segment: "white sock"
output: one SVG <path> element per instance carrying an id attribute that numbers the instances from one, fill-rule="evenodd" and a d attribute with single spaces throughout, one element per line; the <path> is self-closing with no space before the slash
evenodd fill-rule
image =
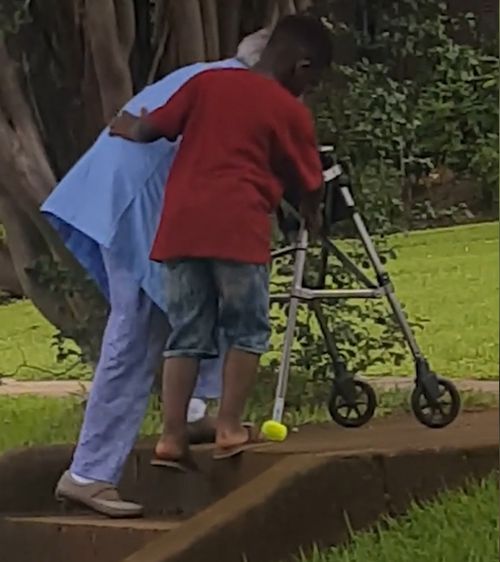
<path id="1" fill-rule="evenodd" d="M 92 484 L 96 482 L 95 480 L 90 479 L 82 477 L 72 472 L 71 471 L 71 476 L 78 484 L 85 485 Z"/>
<path id="2" fill-rule="evenodd" d="M 190 400 L 188 411 L 187 419 L 188 423 L 192 423 L 198 421 L 204 417 L 206 412 L 207 406 L 206 402 L 198 398 L 194 398 Z"/>

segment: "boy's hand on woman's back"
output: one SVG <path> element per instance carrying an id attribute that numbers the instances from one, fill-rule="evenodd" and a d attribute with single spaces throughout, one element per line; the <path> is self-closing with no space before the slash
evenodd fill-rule
<path id="1" fill-rule="evenodd" d="M 132 114 L 127 111 L 123 111 L 114 118 L 111 122 L 109 126 L 109 135 L 113 137 L 117 136 L 129 140 L 134 140 L 135 137 L 134 134 L 137 124 L 140 118 Z"/>
<path id="2" fill-rule="evenodd" d="M 136 116 L 127 111 L 123 111 L 112 120 L 109 126 L 109 136 L 115 136 L 134 141 L 137 140 L 137 133 L 140 122 L 148 115 L 148 111 L 144 108 L 141 108 L 140 116 Z"/>

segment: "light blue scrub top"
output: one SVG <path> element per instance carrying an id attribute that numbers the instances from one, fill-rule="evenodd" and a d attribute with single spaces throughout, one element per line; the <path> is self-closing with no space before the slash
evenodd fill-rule
<path id="1" fill-rule="evenodd" d="M 109 300 L 109 285 L 100 250 L 101 245 L 108 248 L 120 265 L 127 270 L 146 293 L 159 307 L 166 311 L 163 266 L 148 259 L 160 218 L 166 181 L 179 143 L 169 143 L 164 139 L 148 144 L 138 144 L 109 136 L 107 127 L 91 147 L 60 182 L 42 206 L 41 210 L 61 236 L 66 245 Z M 150 111 L 164 104 L 182 85 L 199 72 L 216 68 L 245 68 L 242 63 L 233 58 L 213 63 L 197 63 L 178 70 L 140 92 L 125 105 L 124 109 L 137 115 L 143 107 Z"/>

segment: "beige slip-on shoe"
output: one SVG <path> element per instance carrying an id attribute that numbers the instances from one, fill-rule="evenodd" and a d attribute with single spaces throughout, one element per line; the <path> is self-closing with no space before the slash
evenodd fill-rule
<path id="1" fill-rule="evenodd" d="M 66 471 L 62 476 L 57 485 L 55 493 L 56 499 L 60 501 L 68 500 L 80 504 L 89 508 L 96 512 L 107 516 L 111 518 L 124 518 L 139 517 L 143 515 L 143 507 L 135 503 L 122 500 L 115 486 L 107 483 L 100 482 L 96 482 L 88 484 L 81 484 L 74 480 L 69 471 Z"/>

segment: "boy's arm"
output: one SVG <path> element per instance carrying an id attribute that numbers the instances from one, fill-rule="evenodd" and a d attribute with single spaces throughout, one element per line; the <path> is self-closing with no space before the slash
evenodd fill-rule
<path id="1" fill-rule="evenodd" d="M 307 228 L 313 236 L 317 236 L 321 230 L 323 219 L 321 209 L 321 205 L 323 198 L 323 185 L 321 188 L 307 192 L 303 195 L 300 210 L 301 215 L 304 217 Z"/>
<path id="2" fill-rule="evenodd" d="M 146 115 L 143 109 L 140 117 L 124 111 L 112 120 L 109 127 L 109 135 L 118 137 L 135 142 L 142 143 L 148 143 L 153 142 L 165 136 L 160 130 L 146 120 Z"/>
<path id="3" fill-rule="evenodd" d="M 151 143 L 163 137 L 172 142 L 176 140 L 182 133 L 186 124 L 188 116 L 191 110 L 197 81 L 193 78 L 182 86 L 165 104 L 149 114 L 143 109 L 140 116 L 134 116 L 125 110 L 111 122 L 109 129 L 110 136 L 116 136 L 139 143 Z"/>
<path id="4" fill-rule="evenodd" d="M 313 234 L 317 232 L 321 225 L 321 217 L 320 208 L 323 197 L 323 174 L 312 117 L 305 107 L 301 106 L 299 111 L 295 111 L 289 119 L 288 126 L 278 134 L 277 147 L 279 167 L 284 175 L 293 178 L 293 183 L 300 189 L 300 212 L 306 221 L 307 227 Z"/>

